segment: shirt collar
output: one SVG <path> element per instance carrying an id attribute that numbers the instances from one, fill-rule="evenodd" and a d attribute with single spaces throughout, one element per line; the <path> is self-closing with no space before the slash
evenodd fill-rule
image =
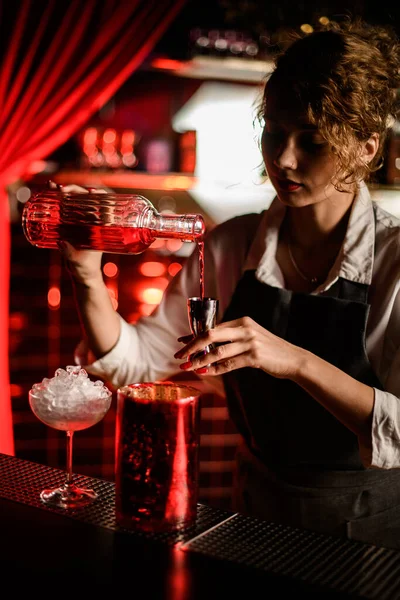
<path id="1" fill-rule="evenodd" d="M 370 193 L 365 183 L 363 183 L 360 188 L 353 204 L 349 221 L 341 253 L 338 274 L 341 277 L 353 281 L 365 284 L 370 284 L 372 279 L 375 245 L 375 217 Z"/>
<path id="2" fill-rule="evenodd" d="M 370 194 L 366 184 L 362 183 L 354 200 L 342 248 L 326 280 L 315 292 L 321 292 L 327 290 L 339 277 L 364 284 L 370 284 L 372 279 L 374 252 L 375 228 L 374 213 Z M 283 277 L 276 260 L 276 253 L 280 228 L 287 209 L 276 196 L 268 209 L 262 213 L 261 220 L 244 265 L 244 270 L 256 270 L 256 278 L 265 283 L 277 287 L 284 287 Z"/>

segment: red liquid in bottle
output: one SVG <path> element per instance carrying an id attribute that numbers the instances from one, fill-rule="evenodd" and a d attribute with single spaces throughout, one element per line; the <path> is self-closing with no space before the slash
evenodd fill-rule
<path id="1" fill-rule="evenodd" d="M 52 226 L 47 226 L 42 223 L 38 223 L 31 226 L 31 235 L 35 240 L 36 247 L 57 248 L 60 240 L 69 242 L 75 247 L 81 249 L 89 249 L 102 251 L 110 253 L 127 254 L 139 254 L 146 250 L 152 242 L 156 239 L 154 234 L 151 230 L 144 228 L 124 227 L 120 226 L 78 225 L 73 225 L 63 224 L 56 227 Z M 169 232 L 167 238 L 172 238 L 181 239 L 182 235 Z M 191 241 L 188 234 L 186 240 Z"/>
<path id="2" fill-rule="evenodd" d="M 75 247 L 83 249 L 103 250 L 104 252 L 123 254 L 138 254 L 144 251 L 151 243 L 155 238 L 148 229 L 130 228 L 120 226 L 60 225 L 59 230 L 60 239 L 70 242 Z"/>
<path id="3" fill-rule="evenodd" d="M 58 248 L 59 241 L 69 241 L 76 249 L 89 249 L 118 254 L 139 254 L 146 250 L 156 238 L 179 239 L 189 242 L 202 238 L 205 228 L 204 220 L 201 215 L 193 214 L 174 215 L 158 213 L 147 199 L 139 195 L 115 194 L 96 194 L 49 192 L 35 194 L 26 204 L 22 216 L 22 223 L 25 236 L 31 244 L 41 248 Z"/>

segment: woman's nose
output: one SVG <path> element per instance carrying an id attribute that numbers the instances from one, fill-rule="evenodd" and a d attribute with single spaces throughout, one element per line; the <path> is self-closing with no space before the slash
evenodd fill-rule
<path id="1" fill-rule="evenodd" d="M 288 139 L 277 151 L 275 157 L 273 161 L 278 168 L 282 170 L 288 169 L 293 170 L 297 168 L 297 158 L 293 142 Z"/>

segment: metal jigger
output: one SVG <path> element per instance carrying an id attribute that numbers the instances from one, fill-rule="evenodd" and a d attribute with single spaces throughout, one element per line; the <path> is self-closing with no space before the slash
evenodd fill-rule
<path id="1" fill-rule="evenodd" d="M 197 336 L 215 327 L 218 307 L 218 300 L 214 298 L 191 297 L 187 299 L 188 312 L 188 316 L 191 330 L 193 335 Z M 211 344 L 204 348 L 204 350 L 190 355 L 189 359 L 192 360 L 196 358 L 201 357 L 210 352 L 215 346 Z"/>

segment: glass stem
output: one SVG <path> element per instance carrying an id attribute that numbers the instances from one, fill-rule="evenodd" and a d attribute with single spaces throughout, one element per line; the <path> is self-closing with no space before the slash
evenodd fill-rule
<path id="1" fill-rule="evenodd" d="M 68 431 L 66 432 L 67 438 L 67 472 L 66 485 L 71 485 L 72 483 L 72 462 L 73 440 L 73 436 L 74 432 L 72 431 Z"/>

